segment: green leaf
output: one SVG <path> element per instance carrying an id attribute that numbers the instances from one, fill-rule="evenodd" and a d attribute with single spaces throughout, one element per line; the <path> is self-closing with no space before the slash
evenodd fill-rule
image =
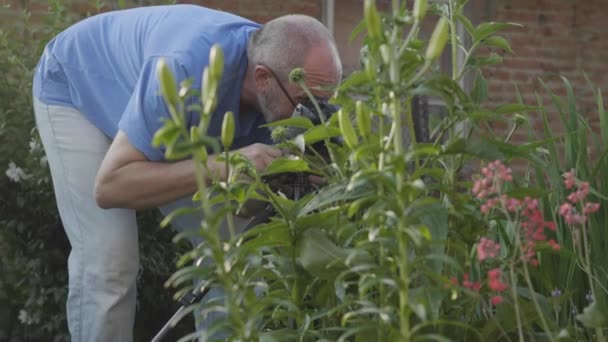
<path id="1" fill-rule="evenodd" d="M 258 341 L 261 342 L 281 342 L 298 341 L 298 335 L 296 330 L 286 329 L 276 330 L 264 332 L 260 333 Z"/>
<path id="2" fill-rule="evenodd" d="M 314 127 L 310 129 L 304 133 L 304 138 L 307 144 L 310 145 L 322 140 L 333 137 L 340 136 L 340 130 L 336 127 L 328 127 L 319 125 Z"/>
<path id="3" fill-rule="evenodd" d="M 288 246 L 292 244 L 292 238 L 287 224 L 283 221 L 275 221 L 270 223 L 258 225 L 243 233 L 243 238 L 245 241 L 242 247 L 250 250 L 258 250 L 261 248 Z"/>
<path id="4" fill-rule="evenodd" d="M 296 219 L 296 225 L 299 229 L 303 229 L 311 227 L 321 227 L 325 225 L 330 222 L 335 222 L 335 217 L 343 210 L 339 207 L 333 207 L 319 212 L 306 215 L 299 215 Z"/>
<path id="5" fill-rule="evenodd" d="M 487 38 L 481 42 L 481 45 L 496 47 L 500 48 L 510 53 L 512 53 L 512 49 L 509 43 L 504 37 L 500 36 L 492 36 Z"/>
<path id="6" fill-rule="evenodd" d="M 346 90 L 347 89 L 365 84 L 369 82 L 370 81 L 365 71 L 354 71 L 342 82 L 338 89 L 338 91 Z"/>
<path id="7" fill-rule="evenodd" d="M 456 15 L 456 19 L 460 21 L 463 25 L 467 31 L 470 35 L 473 35 L 475 31 L 475 28 L 471 21 L 466 17 L 460 13 L 457 13 Z"/>
<path id="8" fill-rule="evenodd" d="M 456 103 L 469 103 L 470 99 L 466 93 L 462 89 L 458 83 L 446 75 L 442 74 L 422 83 L 412 91 L 412 95 L 424 95 L 432 97 L 441 97 L 447 106 L 452 106 Z"/>
<path id="9" fill-rule="evenodd" d="M 471 92 L 471 98 L 475 103 L 479 104 L 485 101 L 488 97 L 488 88 L 487 81 L 480 70 L 478 70 Z"/>
<path id="10" fill-rule="evenodd" d="M 299 157 L 295 156 L 289 156 L 287 157 L 282 157 L 274 159 L 268 166 L 260 175 L 266 176 L 274 174 L 284 173 L 291 172 L 300 172 L 311 171 L 306 161 Z"/>
<path id="11" fill-rule="evenodd" d="M 599 116 L 601 136 L 603 141 L 604 147 L 608 146 L 608 113 L 605 108 L 602 95 L 602 92 L 599 88 L 597 91 L 597 103 Z"/>
<path id="12" fill-rule="evenodd" d="M 311 120 L 305 117 L 299 116 L 294 116 L 287 119 L 277 121 L 263 125 L 261 127 L 277 127 L 279 126 L 296 127 L 308 129 L 315 127 Z"/>
<path id="13" fill-rule="evenodd" d="M 491 66 L 502 63 L 503 61 L 503 57 L 494 52 L 491 52 L 490 55 L 470 58 L 468 62 L 468 66 L 480 67 L 485 66 Z"/>
<path id="14" fill-rule="evenodd" d="M 346 268 L 344 261 L 348 255 L 347 251 L 339 247 L 327 237 L 326 233 L 320 229 L 314 228 L 310 228 L 301 233 L 298 242 L 299 248 L 298 261 L 307 271 L 313 275 L 323 279 L 333 279 L 342 271 Z"/>
<path id="15" fill-rule="evenodd" d="M 443 255 L 444 253 L 446 241 L 448 233 L 448 209 L 439 203 L 424 203 L 424 205 L 415 206 L 410 214 L 412 218 L 416 218 L 422 224 L 427 227 L 430 233 L 433 243 L 430 249 L 433 254 L 438 255 Z M 434 271 L 440 273 L 442 270 L 442 263 L 439 261 L 433 263 L 432 267 Z"/>
<path id="16" fill-rule="evenodd" d="M 346 191 L 348 183 L 346 182 L 340 182 L 342 183 L 331 184 L 324 187 L 311 199 L 301 211 L 300 216 L 322 208 L 330 204 L 332 204 L 338 201 L 352 200 L 368 196 L 376 193 L 371 187 L 358 187 L 350 191 Z"/>
<path id="17" fill-rule="evenodd" d="M 504 160 L 505 156 L 497 146 L 494 141 L 491 141 L 487 139 L 475 140 L 469 140 L 459 139 L 448 145 L 444 153 L 447 154 L 466 154 L 475 156 L 487 160 Z"/>
<path id="18" fill-rule="evenodd" d="M 608 319 L 605 313 L 601 309 L 599 305 L 599 301 L 596 300 L 589 306 L 584 309 L 582 314 L 578 314 L 575 318 L 589 328 L 608 328 Z"/>
<path id="19" fill-rule="evenodd" d="M 366 28 L 364 19 L 363 21 L 362 19 L 355 27 L 352 31 L 349 37 L 349 44 L 353 42 L 363 31 Z"/>
<path id="20" fill-rule="evenodd" d="M 444 289 L 433 287 L 423 286 L 425 287 L 421 287 L 410 289 L 409 292 L 410 306 L 419 317 L 423 321 L 430 319 L 438 319 L 441 306 L 441 304 L 445 298 L 447 293 Z M 431 315 L 427 318 L 427 313 Z"/>
<path id="21" fill-rule="evenodd" d="M 512 27 L 523 27 L 522 25 L 515 23 L 486 22 L 479 25 L 474 31 L 472 35 L 473 43 L 479 42 L 485 39 L 499 31 Z"/>
<path id="22" fill-rule="evenodd" d="M 156 147 L 163 145 L 167 146 L 175 142 L 179 138 L 181 130 L 180 128 L 174 121 L 167 119 L 164 124 L 159 130 L 155 132 L 152 142 L 152 145 Z"/>

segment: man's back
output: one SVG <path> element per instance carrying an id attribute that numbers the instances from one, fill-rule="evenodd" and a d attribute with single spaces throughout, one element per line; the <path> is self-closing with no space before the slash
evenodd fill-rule
<path id="1" fill-rule="evenodd" d="M 195 79 L 194 86 L 198 88 L 203 69 L 208 63 L 208 54 L 211 46 L 217 42 L 224 48 L 227 72 L 222 84 L 230 85 L 231 92 L 221 103 L 219 111 L 238 110 L 238 97 L 240 93 L 240 84 L 246 68 L 246 50 L 249 34 L 260 25 L 234 15 L 193 5 L 174 5 L 140 8 L 111 12 L 95 16 L 82 21 L 64 31 L 50 42 L 40 63 L 34 84 L 34 95 L 46 103 L 73 107 L 79 110 L 96 126 L 110 137 L 114 136 L 119 128 L 125 130 L 137 140 L 140 135 L 146 135 L 139 144 L 143 150 L 157 127 L 158 117 L 167 113 L 158 92 L 155 71 L 156 63 L 160 57 L 165 59 L 179 81 L 191 77 Z M 133 132 L 128 132 L 127 123 L 134 126 L 145 124 L 148 132 L 142 133 L 140 127 Z M 148 155 L 153 160 L 159 156 Z"/>

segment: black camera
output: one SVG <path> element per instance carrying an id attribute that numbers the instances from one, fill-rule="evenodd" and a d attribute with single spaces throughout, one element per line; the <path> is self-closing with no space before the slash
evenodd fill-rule
<path id="1" fill-rule="evenodd" d="M 309 174 L 305 172 L 298 172 L 296 173 L 286 173 L 265 177 L 264 181 L 270 184 L 272 189 L 283 194 L 288 198 L 293 199 L 298 199 L 303 196 L 318 189 L 318 185 L 311 183 L 308 179 Z M 316 99 L 316 107 L 312 100 L 309 99 L 297 105 L 292 113 L 292 117 L 303 117 L 309 119 L 314 126 L 319 125 L 330 119 L 332 115 L 338 111 L 339 106 L 330 103 L 324 99 Z M 329 162 L 330 158 L 328 150 L 325 140 L 313 143 L 305 153 L 311 156 L 320 157 L 325 162 Z M 274 141 L 279 142 L 294 139 L 299 135 L 304 133 L 307 129 L 296 127 L 286 127 L 281 137 L 281 141 Z M 341 137 L 333 137 L 328 140 L 335 144 L 342 144 Z"/>

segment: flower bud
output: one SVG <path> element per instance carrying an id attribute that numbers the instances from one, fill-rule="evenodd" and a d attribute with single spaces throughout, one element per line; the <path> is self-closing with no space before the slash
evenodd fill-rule
<path id="1" fill-rule="evenodd" d="M 209 64 L 211 71 L 211 75 L 216 82 L 220 81 L 223 73 L 224 65 L 224 57 L 222 47 L 218 44 L 214 44 L 210 51 L 209 60 Z"/>
<path id="2" fill-rule="evenodd" d="M 204 113 L 210 114 L 215 108 L 216 100 L 217 83 L 211 75 L 210 67 L 205 67 L 202 77 L 202 90 L 201 99 L 203 107 Z"/>
<path id="3" fill-rule="evenodd" d="M 365 21 L 367 28 L 369 34 L 372 39 L 378 39 L 382 36 L 382 31 L 380 17 L 377 11 L 374 0 L 365 0 L 364 7 L 364 15 Z"/>
<path id="4" fill-rule="evenodd" d="M 414 18 L 419 21 L 421 20 L 425 17 L 427 10 L 427 0 L 416 0 L 414 4 L 413 13 Z"/>
<path id="5" fill-rule="evenodd" d="M 306 74 L 303 68 L 299 67 L 294 69 L 290 72 L 288 77 L 290 82 L 296 84 L 300 82 L 304 82 L 306 77 Z"/>
<path id="6" fill-rule="evenodd" d="M 367 137 L 371 131 L 371 123 L 370 116 L 369 112 L 365 110 L 365 107 L 362 101 L 358 100 L 355 105 L 357 121 L 359 132 L 363 137 Z"/>
<path id="7" fill-rule="evenodd" d="M 376 81 L 377 73 L 375 62 L 372 58 L 370 58 L 365 61 L 365 71 L 368 78 L 368 79 Z"/>
<path id="8" fill-rule="evenodd" d="M 221 137 L 222 144 L 226 150 L 231 146 L 234 139 L 235 130 L 235 126 L 234 115 L 232 111 L 229 111 L 225 113 L 222 124 Z"/>
<path id="9" fill-rule="evenodd" d="M 442 53 L 447 43 L 449 36 L 449 20 L 445 17 L 441 17 L 438 22 L 433 32 L 428 46 L 426 52 L 425 57 L 428 61 L 432 61 L 438 58 Z"/>
<path id="10" fill-rule="evenodd" d="M 387 66 L 390 62 L 392 53 L 392 50 L 390 46 L 386 44 L 382 44 L 380 47 L 380 53 L 383 61 Z"/>
<path id="11" fill-rule="evenodd" d="M 348 113 L 344 112 L 343 110 L 339 110 L 337 114 L 338 114 L 339 128 L 340 126 L 341 133 L 346 143 L 351 149 L 355 149 L 357 147 L 358 141 L 357 137 L 349 117 Z"/>
<path id="12" fill-rule="evenodd" d="M 167 65 L 165 60 L 161 58 L 157 63 L 156 68 L 157 76 L 160 82 L 160 90 L 165 100 L 170 107 L 176 107 L 179 99 L 176 86 L 176 81 Z"/>

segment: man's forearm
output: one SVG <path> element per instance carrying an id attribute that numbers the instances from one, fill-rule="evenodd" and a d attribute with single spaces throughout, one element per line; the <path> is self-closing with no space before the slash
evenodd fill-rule
<path id="1" fill-rule="evenodd" d="M 196 173 L 196 168 L 193 160 L 185 160 L 173 163 L 167 163 L 144 161 L 132 162 L 117 169 L 103 179 L 99 180 L 95 187 L 95 194 L 98 205 L 103 208 L 121 208 L 142 209 L 158 207 L 193 193 L 197 190 Z M 209 171 L 213 173 L 220 171 L 219 166 L 215 163 L 214 158 L 210 158 L 209 165 Z M 210 177 L 205 177 L 207 182 Z"/>

